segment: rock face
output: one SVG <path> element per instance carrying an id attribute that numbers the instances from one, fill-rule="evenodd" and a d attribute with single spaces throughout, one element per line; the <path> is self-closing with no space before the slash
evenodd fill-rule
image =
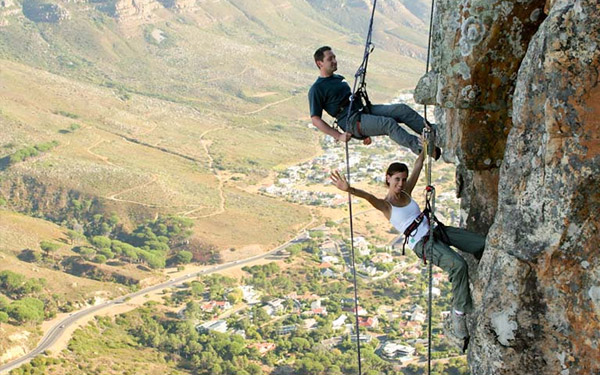
<path id="1" fill-rule="evenodd" d="M 69 14 L 67 10 L 57 4 L 45 3 L 34 0 L 28 0 L 23 2 L 23 14 L 29 19 L 34 22 L 54 23 L 58 23 L 61 21 L 69 18 Z"/>
<path id="2" fill-rule="evenodd" d="M 187 9 L 196 8 L 196 0 L 158 0 L 165 8 L 177 10 L 182 10 Z"/>
<path id="3" fill-rule="evenodd" d="M 472 338 L 468 356 L 472 374 L 600 374 L 600 201 L 600 47 L 600 5 L 597 0 L 556 0 L 548 3 L 533 1 L 499 1 L 489 5 L 473 1 L 447 1 L 439 3 L 437 18 L 447 20 L 434 40 L 433 72 L 423 79 L 419 88 L 419 101 L 438 104 L 436 115 L 446 149 L 446 157 L 457 161 L 465 205 L 466 223 L 471 228 L 488 234 L 486 250 L 473 281 L 473 296 L 476 307 L 469 326 Z M 494 9 L 495 17 L 485 9 Z"/>
<path id="4" fill-rule="evenodd" d="M 138 26 L 151 22 L 155 17 L 155 11 L 163 7 L 157 0 L 101 0 L 97 2 L 100 10 L 117 19 L 123 30 L 132 32 L 138 28 Z"/>
<path id="5" fill-rule="evenodd" d="M 443 124 L 441 133 L 446 160 L 457 160 L 459 164 L 459 194 L 463 199 L 464 215 L 469 228 L 486 232 L 493 220 L 496 205 L 494 192 L 498 183 L 498 170 L 503 158 L 506 139 L 512 125 L 510 111 L 517 72 L 531 37 L 545 17 L 543 10 L 545 0 L 533 0 L 524 2 L 519 0 L 475 0 L 469 1 L 441 0 L 436 3 L 433 32 L 432 71 L 420 81 L 416 95 L 417 102 L 438 105 L 438 123 Z M 479 199 L 479 193 L 492 194 L 492 198 Z"/>
<path id="6" fill-rule="evenodd" d="M 0 8 L 8 8 L 13 6 L 14 5 L 14 1 L 12 0 L 0 0 Z"/>

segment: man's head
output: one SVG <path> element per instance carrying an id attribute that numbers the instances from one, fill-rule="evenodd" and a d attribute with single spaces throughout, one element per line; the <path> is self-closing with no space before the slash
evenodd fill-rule
<path id="1" fill-rule="evenodd" d="M 314 59 L 316 64 L 320 71 L 322 76 L 331 76 L 337 69 L 337 62 L 336 57 L 332 50 L 330 46 L 323 46 L 316 50 L 314 54 Z"/>

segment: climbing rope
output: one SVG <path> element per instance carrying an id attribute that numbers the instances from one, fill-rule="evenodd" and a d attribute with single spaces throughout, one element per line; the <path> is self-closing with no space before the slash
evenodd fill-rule
<path id="1" fill-rule="evenodd" d="M 428 271 L 428 357 L 427 374 L 431 375 L 432 341 L 432 316 L 433 310 L 432 306 L 433 302 L 432 288 L 433 282 L 433 245 L 434 241 L 433 226 L 431 218 L 435 218 L 435 189 L 432 185 L 432 164 L 433 158 L 429 156 L 429 144 L 432 143 L 431 151 L 435 154 L 435 134 L 429 126 L 427 119 L 427 105 L 424 103 L 424 145 L 423 145 L 425 153 L 428 157 L 426 165 L 426 175 L 427 185 L 425 197 L 426 206 L 429 210 L 428 223 L 429 221 L 429 239 L 427 249 L 425 251 L 429 260 Z M 429 74 L 429 69 L 431 49 L 433 22 L 435 7 L 435 0 L 432 0 L 431 6 L 426 63 L 426 69 L 425 74 Z"/>
<path id="2" fill-rule="evenodd" d="M 348 125 L 352 114 L 354 100 L 357 100 L 357 94 L 365 99 L 367 106 L 370 106 L 370 102 L 366 90 L 366 76 L 368 63 L 371 52 L 375 49 L 372 43 L 372 36 L 374 16 L 376 8 L 377 0 L 374 0 L 367 34 L 363 59 L 355 74 L 355 78 L 348 106 L 348 112 L 346 118 L 346 125 L 345 129 L 350 129 Z M 359 101 L 360 97 L 358 97 Z"/>
<path id="3" fill-rule="evenodd" d="M 433 300 L 432 296 L 433 274 L 433 245 L 434 241 L 433 226 L 433 219 L 435 216 L 435 189 L 431 183 L 432 162 L 433 158 L 429 156 L 426 165 L 425 163 L 427 185 L 425 190 L 425 198 L 428 223 L 429 223 L 429 238 L 426 243 L 426 259 L 429 259 L 428 266 L 428 368 L 428 375 L 431 375 L 432 341 L 432 317 L 433 309 L 432 305 Z M 433 135 L 429 128 L 424 128 L 424 142 L 423 146 L 425 155 L 429 155 L 430 143 L 432 144 L 431 150 L 435 150 L 435 144 L 433 140 Z"/>
<path id="4" fill-rule="evenodd" d="M 377 0 L 374 0 L 372 9 L 362 62 L 356 73 L 352 91 L 349 102 L 348 109 L 348 114 L 346 117 L 346 129 L 349 129 L 348 124 L 351 114 L 353 106 L 357 93 L 362 92 L 368 105 L 369 103 L 365 87 L 367 82 L 365 81 L 369 57 L 374 48 L 371 42 L 372 38 L 373 23 Z M 353 228 L 352 196 L 349 190 L 348 195 L 349 216 L 351 245 L 352 272 L 353 276 L 354 296 L 355 328 L 357 348 L 358 370 L 358 374 L 362 375 L 361 344 L 360 339 L 359 310 L 356 268 L 354 243 Z M 351 181 L 349 155 L 349 147 L 348 142 L 345 143 L 346 163 L 346 178 L 349 185 Z"/>
<path id="5" fill-rule="evenodd" d="M 435 134 L 429 126 L 427 119 L 427 105 L 424 104 L 424 151 L 428 158 L 426 165 L 427 186 L 426 191 L 426 204 L 429 209 L 429 245 L 425 251 L 430 260 L 428 270 L 428 375 L 431 375 L 432 329 L 432 317 L 433 251 L 433 227 L 431 219 L 435 212 L 435 189 L 431 184 L 431 175 L 433 158 L 429 156 L 429 148 L 431 142 L 431 150 L 435 153 Z M 348 107 L 348 113 L 346 117 L 346 129 L 350 129 L 349 124 L 354 102 L 359 94 L 364 98 L 368 108 L 370 104 L 366 90 L 366 76 L 369 57 L 374 48 L 372 41 L 373 23 L 377 0 L 374 0 L 369 25 L 362 62 L 357 70 Z M 359 375 L 362 375 L 361 351 L 358 308 L 358 298 L 354 242 L 353 225 L 352 197 L 349 190 L 348 198 L 351 246 L 352 268 L 353 274 L 356 335 Z M 429 71 L 433 20 L 436 0 L 432 0 L 429 29 L 426 68 L 426 75 Z M 346 176 L 349 186 L 351 181 L 350 177 L 349 146 L 347 141 L 345 146 L 346 158 Z"/>
<path id="6" fill-rule="evenodd" d="M 361 353 L 360 336 L 359 326 L 358 301 L 357 282 L 355 258 L 354 240 L 353 231 L 353 220 L 352 201 L 352 197 L 349 188 L 348 194 L 349 216 L 350 229 L 351 241 L 351 250 L 352 268 L 354 291 L 354 302 L 355 322 L 355 326 L 357 347 L 358 365 L 359 375 L 362 375 Z M 346 157 L 347 179 L 349 185 L 350 183 L 350 175 L 349 154 L 348 143 L 346 143 Z"/>

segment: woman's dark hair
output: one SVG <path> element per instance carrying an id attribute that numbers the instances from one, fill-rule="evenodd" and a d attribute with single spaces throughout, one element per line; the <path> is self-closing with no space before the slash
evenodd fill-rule
<path id="1" fill-rule="evenodd" d="M 386 176 L 391 176 L 390 177 L 396 173 L 400 173 L 405 172 L 408 174 L 408 168 L 406 164 L 397 162 L 393 162 L 395 163 L 391 163 L 386 172 Z M 386 177 L 386 184 L 388 186 L 390 185 L 389 184 Z"/>

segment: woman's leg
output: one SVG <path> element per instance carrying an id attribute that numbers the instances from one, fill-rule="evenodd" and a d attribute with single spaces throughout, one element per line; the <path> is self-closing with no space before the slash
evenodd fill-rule
<path id="1" fill-rule="evenodd" d="M 465 229 L 453 227 L 445 227 L 446 233 L 450 241 L 449 245 L 453 246 L 462 251 L 472 254 L 481 254 L 484 250 L 486 238 L 479 234 L 469 231 Z"/>
<path id="2" fill-rule="evenodd" d="M 468 267 L 464 259 L 447 245 L 441 241 L 433 240 L 433 263 L 448 273 L 450 282 L 452 283 L 452 304 L 454 309 L 464 313 L 469 313 L 472 309 L 472 304 L 469 287 L 468 278 Z M 414 251 L 422 260 L 423 248 L 423 241 L 421 241 L 414 247 Z M 429 252 L 430 241 L 424 245 L 426 252 Z"/>

